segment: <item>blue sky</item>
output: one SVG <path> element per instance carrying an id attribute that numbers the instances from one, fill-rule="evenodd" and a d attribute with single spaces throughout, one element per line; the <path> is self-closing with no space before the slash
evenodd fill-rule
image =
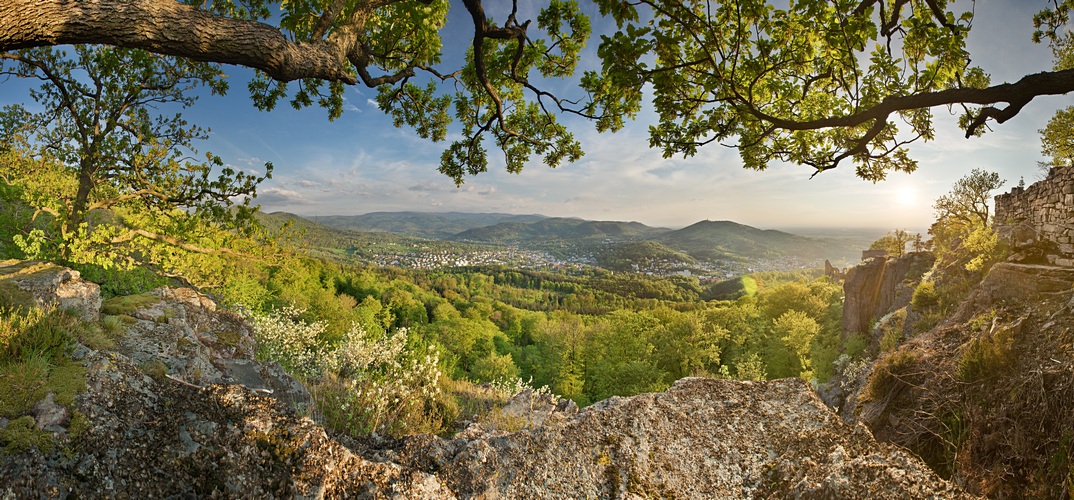
<path id="1" fill-rule="evenodd" d="M 932 200 L 947 191 L 954 181 L 975 167 L 999 172 L 1010 188 L 1023 176 L 1029 184 L 1038 176 L 1039 144 L 1037 130 L 1044 126 L 1054 110 L 1074 103 L 1069 96 L 1038 98 L 1011 121 L 980 138 L 966 140 L 944 109 L 937 109 L 937 140 L 911 145 L 911 154 L 921 165 L 914 174 L 893 174 L 877 185 L 856 178 L 851 164 L 810 179 L 810 168 L 777 164 L 762 172 L 742 170 L 737 151 L 711 145 L 692 158 L 663 159 L 659 151 L 648 150 L 647 126 L 653 115 L 648 111 L 618 134 L 597 134 L 588 123 L 568 119 L 587 154 L 578 162 L 552 170 L 534 162 L 517 175 L 505 172 L 501 159 L 493 156 L 488 173 L 467 179 L 461 188 L 436 170 L 443 145 L 420 140 L 411 130 L 393 128 L 390 119 L 373 104 L 374 91 L 361 87 L 348 88 L 344 117 L 329 123 L 323 109 L 292 110 L 285 104 L 273 112 L 258 112 L 251 104 L 244 88 L 250 72 L 240 68 L 227 68 L 233 87 L 226 97 L 206 96 L 183 114 L 195 123 L 212 129 L 211 138 L 201 148 L 219 154 L 228 164 L 256 171 L 267 160 L 276 166 L 274 178 L 261 186 L 259 200 L 266 211 L 282 210 L 305 215 L 348 215 L 379 211 L 446 211 L 532 213 L 606 220 L 632 220 L 655 226 L 682 227 L 702 219 L 735 221 L 763 228 L 829 227 L 926 229 L 933 219 Z M 978 1 L 970 45 L 975 62 L 992 74 L 993 82 L 1014 81 L 1026 74 L 1051 69 L 1049 48 L 1030 42 L 1032 14 L 1046 4 L 1042 1 Z M 7 83 L 0 85 L 0 104 L 28 99 L 23 87 Z M 454 2 L 448 38 L 466 30 L 462 6 Z M 462 37 L 447 41 L 446 52 L 461 54 L 468 40 Z M 583 59 L 583 66 L 597 65 L 593 45 Z M 488 1 L 487 9 L 495 15 L 506 1 Z"/>

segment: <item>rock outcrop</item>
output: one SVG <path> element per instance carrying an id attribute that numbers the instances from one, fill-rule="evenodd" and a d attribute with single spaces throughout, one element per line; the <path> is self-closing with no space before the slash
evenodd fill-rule
<path id="1" fill-rule="evenodd" d="M 1005 262 L 994 265 L 981 283 L 972 289 L 960 307 L 933 329 L 912 338 L 898 350 L 876 360 L 869 383 L 857 401 L 856 418 L 870 428 L 879 441 L 894 443 L 910 450 L 976 493 L 999 498 L 1060 498 L 1068 496 L 1074 483 L 1074 446 L 1071 441 L 1074 418 L 1074 280 L 1074 268 Z"/>
<path id="2" fill-rule="evenodd" d="M 76 311 L 84 320 L 92 321 L 97 319 L 101 305 L 100 288 L 97 284 L 82 280 L 78 271 L 46 262 L 9 260 L 0 262 L 0 298 L 9 305 L 36 305 L 41 307 L 50 306 Z"/>
<path id="3" fill-rule="evenodd" d="M 475 424 L 451 438 L 426 435 L 397 440 L 378 438 L 359 440 L 332 436 L 300 412 L 308 399 L 300 385 L 277 368 L 254 361 L 253 335 L 240 317 L 216 309 L 215 304 L 191 290 L 165 288 L 148 295 L 106 302 L 105 312 L 127 325 L 111 351 L 77 346 L 73 355 L 85 368 L 86 389 L 69 409 L 45 400 L 35 409 L 58 445 L 44 451 L 39 448 L 0 457 L 0 497 L 84 497 L 523 498 L 634 498 L 657 497 L 714 498 L 790 497 L 845 498 L 953 498 L 966 496 L 915 458 L 894 447 L 877 443 L 864 427 L 845 424 L 822 403 L 805 382 L 796 379 L 749 382 L 692 378 L 676 382 L 667 392 L 606 400 L 579 411 L 571 402 L 528 392 L 515 397 L 502 411 L 523 427 L 515 432 L 483 428 Z"/>
<path id="4" fill-rule="evenodd" d="M 433 436 L 407 438 L 398 449 L 377 453 L 377 457 L 421 470 L 434 470 L 448 488 L 463 498 L 744 498 L 761 497 L 854 498 L 877 497 L 892 498 L 957 497 L 961 495 L 915 459 L 896 448 L 877 444 L 864 428 L 848 426 L 832 413 L 803 381 L 795 379 L 759 382 L 690 378 L 677 381 L 667 392 L 610 399 L 596 404 L 563 421 L 506 435 L 471 435 L 445 439 Z"/>
<path id="5" fill-rule="evenodd" d="M 845 334 L 868 333 L 872 323 L 886 315 L 909 304 L 914 290 L 913 286 L 933 264 L 934 256 L 926 252 L 913 252 L 900 257 L 873 257 L 854 267 L 847 269 L 844 284 L 844 301 L 842 330 Z"/>

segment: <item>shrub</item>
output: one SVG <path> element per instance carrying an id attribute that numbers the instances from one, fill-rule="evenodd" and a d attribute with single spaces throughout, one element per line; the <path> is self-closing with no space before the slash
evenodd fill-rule
<path id="1" fill-rule="evenodd" d="M 997 376 L 1013 362 L 1014 328 L 1002 328 L 992 333 L 985 333 L 973 339 L 964 346 L 963 352 L 959 360 L 958 373 L 960 379 L 969 383 Z"/>
<path id="2" fill-rule="evenodd" d="M 325 356 L 325 351 L 320 341 L 326 327 L 323 322 L 305 323 L 298 318 L 303 311 L 292 307 L 287 307 L 265 314 L 255 314 L 250 319 L 258 344 L 257 358 L 261 361 L 277 361 L 290 373 L 306 377 L 313 377 L 321 374 L 322 370 L 321 364 Z"/>
<path id="3" fill-rule="evenodd" d="M 856 333 L 848 334 L 844 344 L 844 353 L 853 359 L 859 359 L 863 357 L 869 344 L 867 336 L 863 333 L 860 332 Z"/>
<path id="4" fill-rule="evenodd" d="M 432 345 L 417 349 L 407 349 L 408 329 L 399 329 L 389 335 L 370 333 L 361 325 L 355 325 L 333 346 L 324 342 L 326 326 L 323 322 L 306 323 L 298 319 L 302 311 L 294 308 L 285 308 L 263 315 L 254 315 L 251 319 L 258 342 L 258 359 L 277 361 L 291 373 L 306 377 L 321 417 L 330 428 L 356 436 L 377 432 L 397 435 L 438 432 L 456 415 L 455 403 L 442 393 L 440 386 L 440 355 Z"/>
<path id="5" fill-rule="evenodd" d="M 376 432 L 397 435 L 439 432 L 454 416 L 452 401 L 442 393 L 439 383 L 440 376 L 439 357 L 435 349 L 430 345 L 425 354 L 408 352 L 397 347 L 403 344 L 397 339 L 405 339 L 406 331 L 399 331 L 390 337 L 366 344 L 367 355 L 349 358 L 351 363 L 343 372 L 350 374 L 346 378 L 334 369 L 313 385 L 313 393 L 327 425 L 335 429 L 357 436 Z M 329 359 L 335 358 L 334 365 L 348 356 L 329 355 Z"/>
<path id="6" fill-rule="evenodd" d="M 915 309 L 922 310 L 932 307 L 939 303 L 939 297 L 936 291 L 934 281 L 922 281 L 915 289 L 911 300 L 911 304 Z"/>
<path id="7" fill-rule="evenodd" d="M 877 361 L 859 400 L 863 402 L 880 400 L 888 397 L 891 393 L 900 389 L 908 384 L 907 378 L 913 375 L 918 365 L 917 356 L 912 352 L 903 350 L 895 352 L 881 358 Z"/>

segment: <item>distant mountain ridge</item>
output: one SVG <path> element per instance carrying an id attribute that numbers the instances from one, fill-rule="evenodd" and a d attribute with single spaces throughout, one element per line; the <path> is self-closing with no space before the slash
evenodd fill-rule
<path id="1" fill-rule="evenodd" d="M 765 230 L 734 222 L 704 220 L 678 230 L 652 227 L 638 222 L 596 221 L 575 218 L 493 213 L 376 212 L 357 216 L 317 216 L 308 218 L 310 224 L 325 226 L 338 230 L 371 233 L 388 233 L 405 237 L 414 237 L 467 244 L 492 245 L 509 245 L 552 252 L 557 255 L 567 255 L 553 249 L 571 247 L 572 251 L 591 254 L 599 262 L 609 260 L 621 261 L 626 256 L 643 260 L 667 259 L 676 254 L 688 256 L 689 260 L 746 262 L 758 259 L 812 261 L 827 259 L 855 260 L 861 249 L 861 245 L 844 239 L 807 237 L 777 230 Z M 620 249 L 614 246 L 643 242 L 652 244 Z"/>
<path id="2" fill-rule="evenodd" d="M 852 255 L 860 250 L 856 248 L 848 248 L 845 243 L 835 240 L 812 238 L 775 230 L 764 230 L 730 221 L 714 221 L 704 220 L 682 229 L 666 232 L 655 240 L 671 248 L 684 252 L 700 260 L 740 260 L 742 256 L 757 258 L 771 258 L 796 257 L 809 260 L 842 257 L 846 254 Z"/>
<path id="3" fill-rule="evenodd" d="M 535 240 L 546 241 L 550 238 L 574 240 L 602 240 L 606 239 L 623 240 L 636 240 L 654 237 L 670 230 L 662 228 L 654 228 L 637 222 L 591 221 L 575 218 L 566 218 L 554 217 L 529 223 L 515 222 L 507 222 L 485 227 L 472 229 L 453 235 L 452 240 L 497 244 L 512 243 L 517 244 Z"/>

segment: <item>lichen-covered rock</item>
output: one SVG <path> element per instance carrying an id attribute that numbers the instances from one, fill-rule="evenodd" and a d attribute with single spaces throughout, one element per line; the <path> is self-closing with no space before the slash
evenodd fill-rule
<path id="1" fill-rule="evenodd" d="M 866 429 L 845 424 L 822 403 L 803 381 L 791 379 L 767 382 L 743 382 L 695 378 L 677 381 L 667 392 L 606 400 L 560 422 L 501 436 L 458 437 L 452 440 L 429 436 L 409 438 L 396 448 L 375 455 L 420 470 L 433 470 L 457 496 L 469 498 L 734 498 L 803 496 L 821 498 L 951 498 L 963 496 L 958 490 L 935 475 L 922 463 L 895 448 L 876 443 Z"/>
<path id="2" fill-rule="evenodd" d="M 80 396 L 75 408 L 86 422 L 83 429 L 63 442 L 67 451 L 42 455 L 36 451 L 0 458 L 0 497 L 154 498 L 159 497 L 323 498 L 386 497 L 409 498 L 453 498 L 433 475 L 387 463 L 375 463 L 359 457 L 326 435 L 323 429 L 307 418 L 299 418 L 287 406 L 237 385 L 216 385 L 200 389 L 165 378 L 158 380 L 148 377 L 122 354 L 93 352 L 86 357 L 88 390 Z"/>
<path id="3" fill-rule="evenodd" d="M 167 374 L 196 385 L 219 384 L 241 384 L 252 390 L 267 394 L 299 409 L 309 408 L 312 399 L 304 386 L 285 373 L 277 363 L 261 363 L 254 360 L 256 346 L 252 329 L 242 317 L 230 312 L 218 310 L 212 300 L 190 289 L 163 287 L 134 300 L 115 299 L 116 305 L 106 304 L 106 310 L 122 314 L 128 318 L 128 328 L 118 337 L 116 351 L 128 357 L 137 365 L 149 370 L 158 365 Z"/>
<path id="4" fill-rule="evenodd" d="M 91 321 L 98 319 L 101 305 L 100 289 L 99 285 L 81 279 L 79 272 L 68 268 L 45 262 L 8 260 L 0 262 L 0 294 L 6 304 L 29 306 L 50 306 L 76 311 L 84 320 Z"/>

